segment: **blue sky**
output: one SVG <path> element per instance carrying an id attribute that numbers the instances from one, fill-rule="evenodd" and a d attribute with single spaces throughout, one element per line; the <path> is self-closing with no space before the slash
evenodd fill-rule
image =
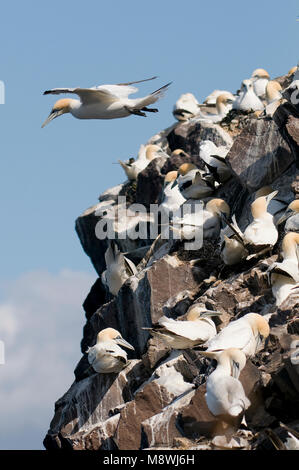
<path id="1" fill-rule="evenodd" d="M 40 406 L 45 410 L 44 422 L 33 423 L 28 413 L 33 412 L 24 399 L 23 420 L 27 427 L 11 419 L 12 430 L 1 443 L 1 412 L 6 403 L 0 404 L 0 448 L 40 448 L 52 414 L 54 402 L 66 389 L 73 379 L 72 370 L 80 356 L 79 341 L 84 320 L 81 305 L 96 275 L 75 234 L 74 227 L 75 218 L 88 207 L 96 203 L 98 195 L 106 189 L 125 180 L 123 170 L 112 162 L 136 155 L 140 145 L 157 132 L 173 123 L 172 108 L 181 93 L 192 92 L 200 101 L 215 88 L 227 89 L 233 92 L 238 89 L 242 80 L 249 77 L 255 68 L 263 67 L 274 77 L 285 73 L 298 62 L 298 2 L 291 0 L 284 4 L 275 0 L 252 1 L 245 4 L 238 1 L 150 1 L 109 2 L 89 1 L 60 2 L 53 0 L 48 4 L 36 1 L 18 1 L 2 2 L 0 26 L 1 56 L 0 78 L 5 84 L 6 104 L 0 106 L 1 135 L 0 146 L 1 237 L 2 241 L 0 269 L 0 336 L 7 344 L 7 360 L 13 356 L 12 364 L 18 363 L 20 341 L 19 332 L 24 320 L 24 310 L 18 292 L 31 296 L 26 309 L 27 318 L 34 318 L 38 308 L 46 323 L 46 315 L 52 315 L 53 327 L 61 332 L 48 339 L 62 338 L 60 319 L 66 310 L 74 335 L 68 335 L 71 352 L 59 370 L 66 378 L 57 382 Z M 41 95 L 44 90 L 56 87 L 90 86 L 143 79 L 154 75 L 160 76 L 157 80 L 140 85 L 139 97 L 173 80 L 165 98 L 158 103 L 159 113 L 143 118 L 137 116 L 111 121 L 82 121 L 63 115 L 41 130 L 41 126 L 57 97 Z M 0 369 L 0 389 L 6 379 L 6 386 L 17 387 L 18 369 L 12 382 L 12 367 L 7 364 Z M 63 303 L 61 296 L 56 297 L 58 282 L 69 287 L 73 279 L 79 295 L 67 295 L 67 308 Z M 27 327 L 21 340 L 37 353 L 40 343 Z M 57 303 L 49 302 L 32 287 L 38 280 L 44 282 L 45 289 Z M 11 392 L 5 399 L 10 401 L 8 409 L 15 409 Z M 31 390 L 34 395 L 38 380 L 45 377 L 41 373 Z M 53 382 L 54 369 L 50 368 L 49 381 Z M 29 384 L 25 393 L 31 393 Z"/>

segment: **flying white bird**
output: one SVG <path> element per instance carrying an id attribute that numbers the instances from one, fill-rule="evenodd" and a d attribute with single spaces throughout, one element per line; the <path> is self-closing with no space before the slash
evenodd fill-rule
<path id="1" fill-rule="evenodd" d="M 105 253 L 106 269 L 102 274 L 101 278 L 103 283 L 109 290 L 112 295 L 116 296 L 119 290 L 126 280 L 131 276 L 137 274 L 137 269 L 133 262 L 127 258 L 121 253 L 116 244 L 114 240 L 110 240 L 109 245 Z"/>
<path id="2" fill-rule="evenodd" d="M 230 348 L 224 351 L 210 352 L 201 352 L 205 356 L 217 360 L 217 366 L 214 372 L 209 375 L 206 384 L 206 392 L 205 396 L 208 408 L 214 416 L 222 417 L 223 421 L 228 417 L 236 417 L 242 415 L 251 404 L 250 400 L 246 397 L 242 384 L 238 379 L 241 371 L 246 366 L 246 357 L 244 353 L 238 349 L 234 348 Z"/>
<path id="3" fill-rule="evenodd" d="M 255 313 L 249 313 L 237 320 L 232 321 L 225 327 L 213 338 L 206 343 L 207 351 L 223 350 L 233 347 L 242 350 L 246 355 L 250 357 L 255 355 L 264 340 L 269 336 L 270 330 L 268 322 L 263 316 Z"/>
<path id="4" fill-rule="evenodd" d="M 43 95 L 52 94 L 63 94 L 68 93 L 78 95 L 80 99 L 63 99 L 59 100 L 55 103 L 51 112 L 47 119 L 42 125 L 43 128 L 51 121 L 61 115 L 66 113 L 70 113 L 75 117 L 79 119 L 111 119 L 127 117 L 131 115 L 146 116 L 145 112 L 157 112 L 158 110 L 153 108 L 146 107 L 156 102 L 163 94 L 171 83 L 169 83 L 148 95 L 141 98 L 129 99 L 128 96 L 138 91 L 139 89 L 130 85 L 151 80 L 157 77 L 153 77 L 149 79 L 114 85 L 102 85 L 90 88 L 57 88 L 45 91 Z"/>
<path id="5" fill-rule="evenodd" d="M 152 328 L 142 328 L 150 331 L 151 335 L 160 339 L 168 346 L 173 349 L 190 349 L 201 344 L 216 335 L 216 326 L 210 317 L 222 315 L 221 313 L 216 311 L 207 310 L 195 305 L 189 311 L 185 320 L 176 320 L 163 316 L 159 320 Z"/>
<path id="6" fill-rule="evenodd" d="M 127 353 L 118 345 L 134 350 L 134 347 L 122 338 L 121 334 L 116 330 L 112 328 L 106 328 L 98 333 L 96 343 L 93 347 L 89 347 L 87 351 L 88 355 L 88 361 L 91 365 L 92 369 L 99 373 L 118 373 L 124 368 L 127 363 Z"/>

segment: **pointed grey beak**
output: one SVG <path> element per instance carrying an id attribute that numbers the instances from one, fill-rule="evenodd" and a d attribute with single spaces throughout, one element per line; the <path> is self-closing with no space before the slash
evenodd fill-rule
<path id="1" fill-rule="evenodd" d="M 285 221 L 294 214 L 294 212 L 289 210 L 287 210 L 284 215 L 281 216 L 277 222 L 277 225 L 279 225 Z"/>
<path id="2" fill-rule="evenodd" d="M 277 189 L 276 191 L 274 191 L 268 195 L 266 196 L 267 206 L 273 198 L 278 194 L 278 193 Z"/>
<path id="3" fill-rule="evenodd" d="M 202 318 L 203 317 L 209 317 L 218 316 L 218 317 L 222 315 L 222 312 L 210 310 L 206 310 L 201 313 Z"/>
<path id="4" fill-rule="evenodd" d="M 175 179 L 172 185 L 171 188 L 174 188 L 177 184 L 178 186 L 178 182 L 176 178 L 176 181 Z"/>
<path id="5" fill-rule="evenodd" d="M 135 350 L 135 349 L 132 345 L 122 338 L 116 338 L 115 341 L 118 345 L 122 346 L 128 349 Z"/>
<path id="6" fill-rule="evenodd" d="M 44 122 L 41 127 L 43 128 L 51 121 L 62 114 L 63 114 L 63 110 L 58 110 L 60 111 L 52 111 L 48 117 Z"/>

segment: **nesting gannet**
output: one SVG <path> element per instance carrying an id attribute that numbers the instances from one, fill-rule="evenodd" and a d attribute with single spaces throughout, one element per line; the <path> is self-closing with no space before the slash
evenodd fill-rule
<path id="1" fill-rule="evenodd" d="M 253 220 L 247 227 L 244 232 L 244 240 L 245 244 L 249 244 L 255 247 L 274 246 L 277 241 L 278 237 L 278 232 L 273 220 L 273 216 L 267 211 L 268 205 L 273 198 L 277 195 L 278 191 L 275 191 L 267 195 L 259 197 L 251 204 L 251 211 Z"/>
<path id="2" fill-rule="evenodd" d="M 184 93 L 186 94 L 182 94 L 175 104 L 173 110 L 173 116 L 179 121 L 185 121 L 193 117 L 198 114 L 199 110 L 199 103 L 195 97 L 192 93 Z"/>
<path id="3" fill-rule="evenodd" d="M 208 140 L 200 141 L 200 157 L 205 163 L 210 171 L 218 182 L 224 182 L 231 177 L 231 171 L 225 162 L 225 158 L 229 150 L 229 148 L 222 146 L 217 147 L 212 141 Z"/>
<path id="4" fill-rule="evenodd" d="M 162 201 L 159 207 L 162 215 L 163 214 L 168 217 L 176 212 L 181 206 L 185 201 L 185 199 L 181 193 L 179 189 L 178 185 L 173 187 L 173 183 L 176 179 L 178 174 L 177 171 L 169 171 L 165 176 L 164 181 L 164 185 L 162 197 Z"/>
<path id="5" fill-rule="evenodd" d="M 299 244 L 299 233 L 292 232 L 288 232 L 285 236 L 282 243 L 282 252 L 283 262 L 274 262 L 267 271 L 273 294 L 276 299 L 276 305 L 279 306 L 299 285 L 299 277 L 298 254 L 297 248 Z"/>
<path id="6" fill-rule="evenodd" d="M 246 357 L 244 353 L 238 349 L 234 348 L 230 348 L 221 352 L 211 352 L 201 353 L 205 356 L 217 360 L 217 366 L 214 372 L 209 375 L 206 384 L 206 391 L 205 398 L 209 409 L 214 416 L 220 416 L 225 420 L 226 416 L 236 417 L 244 413 L 246 409 L 250 406 L 251 402 L 246 396 L 242 384 L 238 379 L 241 371 L 246 366 Z"/>
<path id="7" fill-rule="evenodd" d="M 179 167 L 178 172 L 178 177 L 173 184 L 174 187 L 177 183 L 181 193 L 185 199 L 198 199 L 206 197 L 210 195 L 214 192 L 214 185 L 208 175 L 201 170 L 197 168 L 194 164 L 188 163 L 184 163 Z"/>
<path id="8" fill-rule="evenodd" d="M 231 266 L 239 263 L 243 260 L 248 256 L 248 250 L 244 247 L 243 243 L 238 240 L 234 235 L 228 236 L 224 233 L 223 236 L 223 240 L 221 246 L 221 258 L 226 265 Z"/>
<path id="9" fill-rule="evenodd" d="M 203 103 L 207 105 L 208 106 L 212 106 L 216 105 L 216 100 L 218 96 L 222 95 L 226 95 L 230 97 L 232 101 L 233 99 L 234 101 L 234 96 L 231 92 L 224 90 L 220 90 L 216 89 L 206 97 Z"/>
<path id="10" fill-rule="evenodd" d="M 43 95 L 52 94 L 70 93 L 78 95 L 80 99 L 66 99 L 58 100 L 54 105 L 50 114 L 46 120 L 42 125 L 44 128 L 50 121 L 63 114 L 70 113 L 75 117 L 81 119 L 111 119 L 127 117 L 133 114 L 141 116 L 146 116 L 144 111 L 151 112 L 156 112 L 159 110 L 146 107 L 156 102 L 164 93 L 170 84 L 169 83 L 148 95 L 141 98 L 129 99 L 128 96 L 138 91 L 138 88 L 130 86 L 133 84 L 155 79 L 156 77 L 150 79 L 114 85 L 102 85 L 90 88 L 58 88 L 45 91 Z"/>
<path id="11" fill-rule="evenodd" d="M 265 339 L 269 336 L 270 328 L 267 320 L 261 315 L 254 313 L 249 313 L 237 320 L 233 320 L 225 327 L 213 338 L 207 342 L 204 346 L 207 346 L 207 351 L 224 350 L 233 347 L 242 350 L 246 355 L 250 357 L 255 355 L 263 341 Z"/>
<path id="12" fill-rule="evenodd" d="M 259 98 L 255 93 L 253 88 L 253 84 L 251 80 L 247 79 L 248 80 L 243 80 L 240 94 L 233 104 L 233 108 L 238 110 L 245 111 L 254 111 L 263 110 L 264 106 L 262 102 Z"/>
<path id="13" fill-rule="evenodd" d="M 277 226 L 278 225 L 286 221 L 284 229 L 285 232 L 294 231 L 299 231 L 299 200 L 293 200 L 288 206 L 286 210 L 285 214 L 282 215 L 277 222 Z"/>
<path id="14" fill-rule="evenodd" d="M 137 271 L 136 267 L 132 261 L 127 258 L 123 255 L 118 248 L 116 243 L 112 240 L 110 240 L 109 245 L 105 253 L 106 269 L 101 276 L 103 284 L 107 286 L 111 294 L 115 296 L 117 295 L 119 290 L 124 283 L 130 276 L 135 275 Z"/>
<path id="15" fill-rule="evenodd" d="M 151 328 L 142 328 L 149 330 L 151 335 L 160 339 L 168 346 L 174 349 L 184 349 L 193 348 L 201 344 L 216 335 L 217 331 L 214 323 L 210 317 L 215 316 L 219 316 L 222 314 L 216 311 L 206 310 L 198 306 L 194 306 L 190 308 L 185 321 L 181 320 L 176 320 L 162 316 L 157 323 Z"/>
<path id="16" fill-rule="evenodd" d="M 112 328 L 106 328 L 98 333 L 96 343 L 93 347 L 89 347 L 86 352 L 88 353 L 88 361 L 96 372 L 101 373 L 116 373 L 121 371 L 125 366 L 127 362 L 127 353 L 118 345 L 134 350 L 134 347 L 122 338 L 121 334 L 116 330 Z"/>
<path id="17" fill-rule="evenodd" d="M 216 102 L 216 109 L 217 113 L 216 114 L 208 113 L 204 113 L 199 110 L 198 114 L 200 118 L 208 122 L 211 122 L 216 123 L 222 121 L 223 119 L 232 108 L 232 103 L 233 105 L 234 99 L 228 94 L 225 93 L 218 96 L 217 95 Z"/>
<path id="18" fill-rule="evenodd" d="M 136 180 L 139 173 L 145 169 L 152 160 L 160 156 L 168 156 L 161 148 L 161 147 L 157 145 L 147 144 L 141 154 L 142 155 L 135 160 L 132 158 L 125 162 L 118 160 L 118 162 L 124 170 L 129 180 Z"/>
<path id="19" fill-rule="evenodd" d="M 294 74 L 298 69 L 298 66 L 295 66 L 293 67 L 289 70 L 287 75 L 290 76 Z"/>
<path id="20" fill-rule="evenodd" d="M 267 212 L 273 215 L 275 225 L 278 225 L 278 222 L 286 208 L 286 203 L 275 196 L 270 200 L 270 201 L 267 207 Z M 272 187 L 273 186 L 264 186 L 257 191 L 256 190 L 255 196 L 255 200 L 262 196 L 266 196 L 273 193 L 274 191 Z"/>
<path id="21" fill-rule="evenodd" d="M 258 97 L 264 97 L 264 96 L 266 92 L 266 87 L 270 79 L 270 77 L 267 71 L 263 69 L 259 68 L 255 70 L 254 70 L 252 74 L 251 79 L 253 84 L 253 88 L 255 93 Z"/>
<path id="22" fill-rule="evenodd" d="M 277 81 L 273 80 L 269 80 L 266 86 L 266 99 L 268 103 L 269 104 L 282 98 L 281 92 L 282 88 L 280 84 Z"/>
<path id="23" fill-rule="evenodd" d="M 183 227 L 178 230 L 175 226 L 174 229 L 179 231 L 182 238 L 187 238 L 187 239 L 195 237 L 198 230 L 202 230 L 202 235 L 204 239 L 211 238 L 218 238 L 223 222 L 223 214 L 226 218 L 230 218 L 230 209 L 227 203 L 223 199 L 215 198 L 207 202 L 202 212 L 202 218 L 198 221 L 198 213 L 194 213 L 186 214 L 182 217 L 177 216 L 173 217 L 173 226 L 180 225 Z"/>

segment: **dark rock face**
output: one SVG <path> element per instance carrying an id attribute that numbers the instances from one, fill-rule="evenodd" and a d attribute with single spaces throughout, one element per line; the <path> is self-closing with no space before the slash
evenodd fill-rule
<path id="1" fill-rule="evenodd" d="M 221 260 L 218 240 L 205 240 L 201 249 L 196 251 L 185 250 L 183 242 L 159 239 L 152 245 L 155 237 L 148 233 L 145 239 L 131 239 L 126 228 L 150 223 L 149 210 L 150 204 L 159 203 L 164 175 L 187 161 L 203 166 L 198 152 L 201 139 L 211 139 L 217 145 L 232 145 L 227 160 L 233 172 L 232 177 L 215 191 L 215 197 L 221 197 L 228 203 L 242 231 L 251 220 L 250 205 L 254 199 L 253 191 L 271 183 L 273 188 L 279 190 L 279 197 L 286 205 L 299 194 L 297 169 L 299 133 L 298 116 L 294 107 L 285 101 L 271 117 L 232 113 L 233 118 L 220 125 L 200 122 L 197 118 L 179 123 L 153 137 L 149 142 L 158 143 L 169 153 L 179 147 L 189 154 L 156 158 L 138 176 L 137 183 L 128 182 L 106 191 L 100 197 L 100 203 L 84 212 L 76 221 L 76 230 L 84 250 L 90 258 L 99 276 L 83 304 L 87 320 L 83 330 L 81 345 L 82 355 L 75 369 L 75 381 L 67 392 L 56 402 L 54 417 L 44 441 L 46 449 L 106 450 L 153 449 L 211 449 L 220 447 L 258 449 L 274 449 L 265 431 L 268 427 L 281 433 L 278 422 L 298 426 L 299 379 L 298 370 L 291 361 L 291 342 L 299 338 L 299 298 L 295 291 L 277 308 L 267 278 L 267 269 L 279 256 L 281 239 L 272 252 L 232 267 L 224 266 Z M 207 376 L 214 366 L 196 350 L 172 351 L 160 340 L 153 338 L 141 327 L 150 327 L 162 316 L 184 319 L 190 306 L 195 304 L 221 312 L 221 317 L 214 318 L 218 332 L 231 321 L 251 312 L 270 315 L 270 336 L 260 351 L 248 361 L 240 376 L 245 392 L 252 404 L 245 413 L 248 429 L 242 433 L 239 420 L 235 420 L 227 427 L 209 411 L 205 398 Z M 116 297 L 107 294 L 101 282 L 101 274 L 106 267 L 104 256 L 108 241 L 97 237 L 98 222 L 112 219 L 112 210 L 120 210 L 115 230 L 117 236 L 126 234 L 117 240 L 119 247 L 138 267 L 138 272 L 124 283 Z M 118 374 L 99 374 L 88 371 L 87 347 L 94 345 L 99 331 L 108 327 L 116 328 L 136 350 L 128 352 L 129 364 Z M 134 203 L 143 204 L 146 209 L 145 213 L 134 212 L 130 207 Z M 122 214 L 124 209 L 131 211 L 129 221 L 125 221 Z M 281 83 L 287 82 L 287 77 L 280 77 Z M 126 195 L 126 201 L 118 200 Z"/>
<path id="2" fill-rule="evenodd" d="M 271 184 L 274 181 L 295 161 L 294 156 L 289 146 L 282 136 L 279 128 L 273 120 L 261 119 L 253 119 L 251 122 L 236 139 L 227 156 L 227 160 L 232 170 L 246 188 L 251 192 L 255 191 L 263 186 Z"/>

